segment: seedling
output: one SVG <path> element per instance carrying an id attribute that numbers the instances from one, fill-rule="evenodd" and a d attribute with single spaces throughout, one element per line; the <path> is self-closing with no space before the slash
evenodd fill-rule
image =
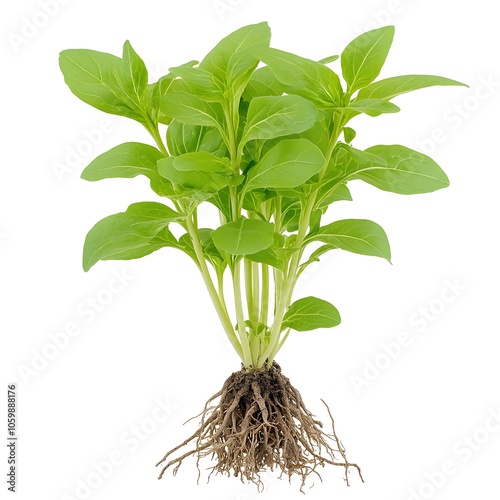
<path id="1" fill-rule="evenodd" d="M 127 41 L 121 58 L 91 50 L 64 50 L 60 56 L 60 66 L 70 90 L 83 101 L 104 112 L 130 118 L 142 124 L 151 135 L 154 145 L 132 142 L 122 144 L 95 158 L 81 174 L 88 181 L 120 177 L 146 176 L 154 193 L 165 200 L 134 203 L 124 211 L 102 219 L 89 232 L 84 243 L 83 266 L 86 272 L 99 261 L 137 259 L 169 246 L 188 256 L 199 269 L 224 331 L 241 361 L 241 370 L 232 374 L 218 392 L 207 401 L 197 431 L 158 462 L 164 466 L 159 477 L 172 466 L 175 473 L 185 458 L 194 455 L 198 461 L 208 455 L 216 459 L 212 471 L 236 475 L 262 487 L 260 474 L 265 468 L 277 469 L 290 478 L 297 473 L 303 487 L 309 475 L 325 464 L 344 467 L 346 481 L 351 468 L 361 469 L 348 461 L 336 433 L 326 434 L 274 360 L 291 333 L 338 326 L 341 315 L 326 299 L 309 296 L 294 300 L 293 291 L 300 275 L 326 252 L 343 250 L 390 260 L 390 248 L 385 231 L 375 222 L 363 219 L 347 219 L 324 223 L 323 217 L 332 204 L 352 199 L 347 184 L 357 178 L 385 191 L 407 195 L 430 192 L 449 186 L 448 177 L 430 157 L 401 145 L 377 145 L 361 151 L 352 146 L 356 133 L 348 124 L 361 113 L 372 117 L 400 111 L 391 99 L 407 92 L 437 85 L 448 86 L 464 84 L 439 76 L 409 75 L 376 80 L 387 57 L 395 32 L 392 25 L 364 33 L 351 42 L 339 57 L 344 84 L 330 66 L 338 56 L 316 61 L 270 47 L 270 30 L 266 22 L 239 29 L 222 40 L 201 62 L 192 61 L 172 69 L 155 83 L 148 83 L 147 67 Z M 202 204 L 213 206 L 213 227 L 200 227 L 198 213 Z M 183 234 L 177 238 L 171 230 L 172 225 L 180 226 Z M 177 451 L 192 443 L 194 447 L 174 458 Z"/>

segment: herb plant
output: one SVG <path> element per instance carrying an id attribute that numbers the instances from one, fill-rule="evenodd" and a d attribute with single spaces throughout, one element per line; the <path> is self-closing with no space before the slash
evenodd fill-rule
<path id="1" fill-rule="evenodd" d="M 340 323 L 339 311 L 322 297 L 293 298 L 294 288 L 302 272 L 326 252 L 342 250 L 391 260 L 387 235 L 377 223 L 363 219 L 349 219 L 323 223 L 324 213 L 335 203 L 352 199 L 347 184 L 357 178 L 385 191 L 407 195 L 430 192 L 449 186 L 448 177 L 430 157 L 401 145 L 377 145 L 361 151 L 351 145 L 357 133 L 348 124 L 361 113 L 372 117 L 400 111 L 391 99 L 407 92 L 437 85 L 463 85 L 441 76 L 409 75 L 377 80 L 394 38 L 392 25 L 364 33 L 351 42 L 339 57 L 344 84 L 330 66 L 338 56 L 315 61 L 270 47 L 270 30 L 266 22 L 239 29 L 222 40 L 201 62 L 192 61 L 172 69 L 155 83 L 149 83 L 146 66 L 127 40 L 121 57 L 91 50 L 64 50 L 60 56 L 60 66 L 70 90 L 83 101 L 104 112 L 130 118 L 145 126 L 155 145 L 132 142 L 121 144 L 94 159 L 81 174 L 88 181 L 120 177 L 146 176 L 154 193 L 165 200 L 134 203 L 124 211 L 102 219 L 89 232 L 84 243 L 83 266 L 86 272 L 99 261 L 137 259 L 168 246 L 184 252 L 198 267 L 222 326 L 243 366 L 230 376 L 220 391 L 207 401 L 198 430 L 182 444 L 170 451 L 160 463 L 183 446 L 195 441 L 195 448 L 168 462 L 162 472 L 191 455 L 216 457 L 215 471 L 237 475 L 261 485 L 259 474 L 265 467 L 279 467 L 285 475 L 299 474 L 303 485 L 310 472 L 327 463 L 344 467 L 346 480 L 351 466 L 335 433 L 325 434 L 274 360 L 291 332 L 334 327 Z M 199 226 L 197 213 L 201 204 L 211 204 L 218 215 L 211 228 Z M 184 234 L 176 238 L 170 228 L 175 223 Z"/>

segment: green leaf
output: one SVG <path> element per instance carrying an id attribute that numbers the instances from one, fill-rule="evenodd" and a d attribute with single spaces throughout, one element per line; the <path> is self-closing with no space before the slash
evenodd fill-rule
<path id="1" fill-rule="evenodd" d="M 343 129 L 345 142 L 348 144 L 349 144 L 355 139 L 356 135 L 356 131 L 353 129 L 349 127 L 344 127 Z"/>
<path id="2" fill-rule="evenodd" d="M 286 267 L 286 261 L 280 258 L 272 248 L 268 248 L 259 252 L 247 255 L 246 254 L 246 258 L 252 261 L 269 265 L 283 272 L 285 271 Z"/>
<path id="3" fill-rule="evenodd" d="M 242 219 L 238 221 L 228 223 L 221 226 L 212 233 L 212 237 L 214 242 L 218 248 L 233 255 L 241 255 L 254 254 L 263 250 L 271 246 L 274 240 L 274 225 L 270 223 L 257 219 Z"/>
<path id="4" fill-rule="evenodd" d="M 316 206 L 321 209 L 325 209 L 333 203 L 339 201 L 352 201 L 352 197 L 349 190 L 345 184 L 336 185 L 334 189 L 328 189 L 328 187 L 321 186 L 318 192 L 318 198 L 322 201 Z"/>
<path id="5" fill-rule="evenodd" d="M 298 186 L 305 182 L 322 169 L 325 160 L 319 148 L 309 141 L 305 139 L 294 139 L 290 140 L 282 140 L 267 153 L 258 164 L 254 166 L 249 170 L 246 183 L 244 188 L 246 191 L 263 188 L 272 189 L 284 189 L 293 188 Z"/>
<path id="6" fill-rule="evenodd" d="M 384 64 L 393 41 L 394 33 L 394 26 L 388 26 L 373 30 L 362 34 L 349 43 L 342 53 L 341 58 L 342 73 L 348 85 L 348 90 L 351 94 L 373 82 L 380 72 Z"/>
<path id="7" fill-rule="evenodd" d="M 137 105 L 139 109 L 143 109 L 145 101 L 148 82 L 148 73 L 145 65 L 143 61 L 133 49 L 129 41 L 126 41 L 123 48 L 122 67 L 121 73 L 123 86 L 131 100 Z"/>
<path id="8" fill-rule="evenodd" d="M 329 328 L 337 326 L 341 321 L 340 315 L 337 309 L 331 303 L 315 297 L 307 297 L 295 301 L 288 309 L 283 320 L 283 329 L 290 328 L 299 331 L 308 331 L 320 328 Z"/>
<path id="9" fill-rule="evenodd" d="M 454 80 L 438 76 L 426 75 L 405 75 L 385 79 L 372 83 L 361 90 L 358 94 L 358 99 L 385 99 L 389 100 L 399 95 L 409 92 L 433 86 L 463 86 L 467 87 L 467 85 Z"/>
<path id="10" fill-rule="evenodd" d="M 227 90 L 231 90 L 234 96 L 240 96 L 257 65 L 259 61 L 254 52 L 254 48 L 262 46 L 268 46 L 270 42 L 270 29 L 267 23 L 264 22 L 243 27 L 233 32 L 218 43 L 207 55 L 199 65 L 200 68 L 213 74 L 224 87 Z"/>
<path id="11" fill-rule="evenodd" d="M 158 125 L 158 123 L 168 124 L 171 122 L 171 118 L 164 116 L 161 112 L 160 105 L 162 97 L 164 96 L 173 88 L 174 76 L 170 74 L 162 77 L 156 82 L 147 86 L 146 98 L 148 114 L 153 124 Z"/>
<path id="12" fill-rule="evenodd" d="M 226 156 L 227 150 L 224 141 L 217 129 L 209 127 L 194 125 L 189 125 L 181 123 L 174 119 L 170 124 L 167 130 L 167 145 L 170 153 L 174 156 L 178 156 L 187 153 L 202 151 L 210 152 L 220 157 Z"/>
<path id="13" fill-rule="evenodd" d="M 335 61 L 338 59 L 339 59 L 339 55 L 331 55 L 333 56 L 329 56 L 318 61 L 320 63 L 325 65 Z"/>
<path id="14" fill-rule="evenodd" d="M 355 111 L 360 113 L 364 113 L 372 117 L 378 116 L 384 113 L 395 113 L 400 111 L 399 107 L 388 101 L 381 99 L 363 99 L 361 100 L 356 100 L 350 103 L 347 110 Z"/>
<path id="15" fill-rule="evenodd" d="M 358 178 L 357 174 L 365 169 L 382 168 L 387 168 L 387 163 L 384 159 L 372 154 L 358 150 L 346 144 L 339 143 L 335 149 L 323 179 L 319 183 L 319 188 L 317 198 L 317 207 L 326 207 L 330 198 L 333 194 L 350 180 Z"/>
<path id="16" fill-rule="evenodd" d="M 316 120 L 317 114 L 317 110 L 311 102 L 299 96 L 293 95 L 285 96 L 271 96 L 257 97 L 252 100 L 248 109 L 247 122 L 243 132 L 242 144 L 254 139 L 271 139 L 285 135 L 303 132 L 313 126 Z"/>
<path id="17" fill-rule="evenodd" d="M 212 73 L 201 68 L 183 66 L 168 69 L 174 75 L 181 78 L 186 82 L 191 92 L 205 101 L 214 102 L 224 102 L 224 94 L 219 83 Z"/>
<path id="18" fill-rule="evenodd" d="M 421 153 L 400 145 L 380 145 L 369 148 L 365 151 L 387 161 L 387 168 L 366 168 L 358 172 L 356 177 L 365 181 L 383 190 L 401 194 L 418 194 L 432 192 L 449 186 L 449 180 L 445 173 L 433 159 Z"/>
<path id="19" fill-rule="evenodd" d="M 187 188 L 196 190 L 206 194 L 205 198 L 207 198 L 229 184 L 230 178 L 223 170 L 213 170 L 214 165 L 210 166 L 211 170 L 205 171 L 193 169 L 186 169 L 187 162 L 184 162 L 183 157 L 189 155 L 198 155 L 204 153 L 189 153 L 178 157 L 171 157 L 163 158 L 158 161 L 158 170 L 161 176 L 167 179 L 174 184 L 179 184 Z M 194 166 L 192 161 L 191 167 Z"/>
<path id="20" fill-rule="evenodd" d="M 211 264 L 217 273 L 218 276 L 221 280 L 224 271 L 227 266 L 227 263 L 215 245 L 212 238 L 213 229 L 209 228 L 199 228 L 197 231 L 205 259 Z M 179 243 L 189 250 L 194 255 L 196 255 L 191 236 L 187 233 L 179 238 Z"/>
<path id="21" fill-rule="evenodd" d="M 316 241 L 320 241 L 347 251 L 364 255 L 381 257 L 386 259 L 390 262 L 391 255 L 389 243 L 385 232 L 382 227 L 372 221 L 360 219 L 347 219 L 334 222 L 322 227 L 315 233 L 306 238 L 306 242 Z"/>
<path id="22" fill-rule="evenodd" d="M 176 169 L 180 171 L 193 171 L 204 172 L 221 173 L 228 172 L 229 168 L 229 158 L 220 158 L 211 153 L 205 152 L 194 152 L 192 153 L 187 153 L 174 158 L 173 164 Z"/>
<path id="23" fill-rule="evenodd" d="M 199 125 L 188 125 L 173 119 L 167 129 L 167 134 L 166 136 L 168 149 L 171 155 L 178 156 L 186 153 L 198 151 L 203 137 L 207 128 Z"/>
<path id="24" fill-rule="evenodd" d="M 254 71 L 254 72 L 249 80 L 242 96 L 245 100 L 250 102 L 253 98 L 264 96 L 280 96 L 283 94 L 285 87 L 278 81 L 269 67 L 265 66 Z"/>
<path id="25" fill-rule="evenodd" d="M 138 175 L 144 175 L 152 180 L 159 180 L 159 176 L 156 162 L 165 156 L 157 149 L 149 145 L 135 142 L 129 142 L 117 146 L 95 158 L 84 170 L 81 175 L 82 178 L 89 181 L 95 181 L 108 178 L 132 178 Z"/>
<path id="26" fill-rule="evenodd" d="M 160 108 L 163 114 L 185 124 L 192 125 L 209 126 L 211 127 L 216 126 L 223 121 L 222 107 L 217 103 L 209 103 L 202 100 L 198 97 L 186 92 L 168 92 L 161 100 Z"/>
<path id="27" fill-rule="evenodd" d="M 232 215 L 232 210 L 230 192 L 228 187 L 225 187 L 206 200 L 213 205 L 218 208 L 225 218 L 226 220 L 230 220 Z"/>
<path id="28" fill-rule="evenodd" d="M 100 260 L 128 260 L 143 257 L 167 245 L 168 241 L 151 240 L 172 222 L 181 220 L 183 216 L 163 204 L 152 202 L 130 204 L 126 212 L 115 214 L 107 217 L 98 222 L 88 233 L 84 244 L 83 261 L 84 270 L 87 271 Z"/>
<path id="29" fill-rule="evenodd" d="M 307 267 L 311 264 L 315 262 L 319 262 L 322 255 L 328 252 L 337 248 L 337 247 L 328 244 L 324 244 L 311 253 L 310 257 L 303 263 L 300 266 L 300 270 L 301 272 Z"/>
<path id="30" fill-rule="evenodd" d="M 269 265 L 284 272 L 287 265 L 287 256 L 283 247 L 284 241 L 283 237 L 275 232 L 273 244 L 269 247 L 256 253 L 246 255 L 245 258 L 252 261 Z"/>
<path id="31" fill-rule="evenodd" d="M 104 112 L 134 119 L 143 123 L 144 115 L 134 104 L 123 90 L 120 78 L 122 71 L 122 59 L 110 54 L 86 49 L 71 49 L 60 52 L 59 64 L 66 83 L 74 95 L 86 103 Z"/>
<path id="32" fill-rule="evenodd" d="M 286 52 L 271 48 L 258 50 L 258 55 L 261 60 L 270 67 L 278 81 L 285 85 L 287 94 L 295 94 L 306 98 L 322 107 L 328 107 L 340 104 L 343 93 L 339 78 L 331 69 L 321 63 Z"/>

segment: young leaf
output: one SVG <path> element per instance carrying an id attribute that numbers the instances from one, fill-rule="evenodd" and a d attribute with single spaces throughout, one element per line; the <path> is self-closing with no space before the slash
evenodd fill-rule
<path id="1" fill-rule="evenodd" d="M 161 113 L 160 104 L 162 97 L 164 96 L 173 88 L 175 79 L 173 75 L 170 74 L 162 77 L 156 82 L 147 86 L 146 95 L 146 105 L 149 116 L 153 124 L 157 126 L 159 123 L 170 124 L 171 118 L 165 116 Z"/>
<path id="2" fill-rule="evenodd" d="M 293 139 L 291 140 L 283 140 L 271 149 L 258 164 L 254 166 L 249 170 L 246 183 L 244 189 L 247 191 L 264 188 L 271 189 L 287 189 L 296 187 L 305 182 L 322 169 L 325 161 L 323 155 L 317 146 L 305 139 Z"/>
<path id="3" fill-rule="evenodd" d="M 212 73 L 225 88 L 227 90 L 231 90 L 233 96 L 240 96 L 259 61 L 254 52 L 254 48 L 269 45 L 271 36 L 270 29 L 267 23 L 264 22 L 243 27 L 233 32 L 218 43 L 202 61 L 199 66 L 202 69 Z"/>
<path id="4" fill-rule="evenodd" d="M 119 79 L 122 69 L 122 59 L 110 54 L 86 49 L 71 49 L 60 52 L 59 64 L 65 80 L 72 93 L 84 102 L 98 109 L 107 113 L 124 116 L 144 123 L 144 117 L 140 110 L 136 109 L 123 90 Z"/>
<path id="5" fill-rule="evenodd" d="M 286 92 L 289 94 L 295 94 L 306 98 L 322 107 L 339 106 L 343 92 L 339 78 L 332 70 L 321 63 L 286 52 L 271 48 L 257 51 L 259 56 L 262 61 L 269 66 L 279 82 L 286 86 Z"/>
<path id="6" fill-rule="evenodd" d="M 335 61 L 338 59 L 339 59 L 339 55 L 334 55 L 323 58 L 317 62 L 320 62 L 321 64 L 325 64 L 325 65 Z"/>
<path id="7" fill-rule="evenodd" d="M 274 225 L 270 223 L 257 219 L 243 219 L 225 224 L 216 229 L 212 234 L 213 241 L 219 249 L 223 250 L 233 255 L 241 255 L 254 254 L 263 250 L 271 246 L 274 240 Z"/>
<path id="8" fill-rule="evenodd" d="M 322 227 L 315 233 L 306 238 L 306 242 L 316 241 L 320 241 L 347 251 L 364 255 L 381 257 L 386 259 L 390 262 L 391 255 L 389 243 L 385 232 L 382 227 L 372 221 L 360 219 L 346 219 L 337 221 Z"/>
<path id="9" fill-rule="evenodd" d="M 100 260 L 126 260 L 139 258 L 167 245 L 167 241 L 156 241 L 151 243 L 152 239 L 171 222 L 180 220 L 184 217 L 163 204 L 152 202 L 130 204 L 126 212 L 115 214 L 107 217 L 98 222 L 88 233 L 84 244 L 83 261 L 84 270 L 87 271 Z"/>
<path id="10" fill-rule="evenodd" d="M 249 102 L 255 97 L 268 96 L 280 96 L 283 94 L 285 87 L 278 81 L 269 67 L 265 66 L 254 71 L 254 72 L 248 82 L 242 97 Z"/>
<path id="11" fill-rule="evenodd" d="M 146 97 L 146 93 L 148 82 L 148 73 L 145 64 L 132 47 L 129 41 L 126 41 L 123 48 L 122 67 L 121 75 L 123 87 L 132 101 L 136 104 L 139 109 L 143 109 Z"/>
<path id="12" fill-rule="evenodd" d="M 356 131 L 350 127 L 344 127 L 343 130 L 344 135 L 344 139 L 347 144 L 349 144 L 355 139 L 356 135 Z"/>
<path id="13" fill-rule="evenodd" d="M 141 174 L 152 180 L 158 180 L 159 176 L 156 162 L 165 156 L 159 150 L 152 146 L 145 144 L 133 142 L 129 142 L 117 146 L 95 158 L 84 170 L 81 175 L 82 178 L 89 181 L 95 181 L 107 178 L 132 178 Z"/>
<path id="14" fill-rule="evenodd" d="M 182 159 L 185 155 L 178 157 L 171 157 L 163 158 L 158 161 L 158 170 L 160 175 L 174 184 L 178 184 L 187 188 L 196 190 L 206 194 L 206 199 L 229 184 L 230 178 L 224 171 L 219 169 L 213 165 L 208 166 L 208 171 L 198 170 L 194 169 L 186 170 L 186 163 Z M 197 155 L 202 153 L 189 153 L 186 155 Z M 194 167 L 193 161 L 190 168 Z M 181 166 L 178 169 L 176 165 Z"/>
<path id="15" fill-rule="evenodd" d="M 352 201 L 352 197 L 349 190 L 345 184 L 339 184 L 333 189 L 329 189 L 328 186 L 321 186 L 318 192 L 318 199 L 322 201 L 316 205 L 320 209 L 325 209 L 335 202 L 340 201 Z"/>
<path id="16" fill-rule="evenodd" d="M 350 103 L 347 109 L 348 110 L 354 111 L 367 114 L 368 116 L 375 117 L 381 114 L 386 113 L 395 113 L 400 111 L 400 108 L 392 103 L 386 100 L 380 99 L 363 99 L 361 100 L 356 100 Z"/>
<path id="17" fill-rule="evenodd" d="M 229 158 L 221 158 L 207 152 L 194 152 L 192 153 L 188 153 L 174 158 L 173 164 L 176 169 L 180 171 L 195 171 L 202 172 L 223 173 L 229 170 Z"/>
<path id="18" fill-rule="evenodd" d="M 219 83 L 212 73 L 201 68 L 189 67 L 184 65 L 182 66 L 168 69 L 172 74 L 183 79 L 187 84 L 192 93 L 201 98 L 202 100 L 212 102 L 224 102 L 224 94 Z"/>
<path id="19" fill-rule="evenodd" d="M 341 321 L 340 315 L 338 311 L 333 305 L 326 301 L 313 297 L 307 297 L 295 301 L 288 309 L 284 317 L 282 325 L 283 329 L 290 328 L 299 331 L 308 331 L 320 328 L 331 328 L 337 326 Z"/>
<path id="20" fill-rule="evenodd" d="M 313 263 L 321 261 L 319 257 L 328 252 L 337 248 L 337 247 L 328 244 L 324 244 L 311 253 L 310 257 L 304 262 L 300 265 L 300 268 L 301 272 L 308 266 Z"/>
<path id="21" fill-rule="evenodd" d="M 393 40 L 394 34 L 394 26 L 387 26 L 364 33 L 359 36 L 349 43 L 342 53 L 341 58 L 342 73 L 348 85 L 348 91 L 351 94 L 373 82 L 380 72 L 385 62 Z"/>
<path id="22" fill-rule="evenodd" d="M 369 148 L 365 151 L 387 161 L 387 168 L 367 168 L 360 171 L 355 176 L 383 190 L 401 194 L 416 194 L 432 192 L 446 187 L 450 184 L 448 177 L 435 161 L 426 155 L 403 146 L 397 145 L 380 145 Z"/>
<path id="23" fill-rule="evenodd" d="M 404 75 L 385 79 L 372 83 L 361 90 L 358 94 L 358 99 L 384 99 L 389 100 L 399 95 L 409 92 L 433 86 L 463 86 L 467 87 L 467 85 L 454 80 L 438 76 L 426 75 Z"/>
<path id="24" fill-rule="evenodd" d="M 311 102 L 299 96 L 293 95 L 275 96 L 256 97 L 250 103 L 247 116 L 247 122 L 243 133 L 242 144 L 254 139 L 272 139 L 281 136 L 303 132 L 313 126 L 316 120 L 317 114 L 317 110 Z"/>
<path id="25" fill-rule="evenodd" d="M 161 100 L 160 106 L 163 114 L 185 124 L 191 125 L 210 126 L 210 127 L 217 126 L 223 120 L 222 109 L 219 103 L 209 103 L 202 100 L 198 97 L 186 92 L 178 91 L 180 92 L 168 92 Z"/>

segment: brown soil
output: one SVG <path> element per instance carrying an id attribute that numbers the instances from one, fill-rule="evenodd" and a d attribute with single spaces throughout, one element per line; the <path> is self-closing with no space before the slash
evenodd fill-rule
<path id="1" fill-rule="evenodd" d="M 305 406 L 300 394 L 282 373 L 278 364 L 274 363 L 271 368 L 253 372 L 241 371 L 233 373 L 226 381 L 222 389 L 208 400 L 202 413 L 198 430 L 182 443 L 169 451 L 157 465 L 165 464 L 159 476 L 159 480 L 168 468 L 173 467 L 174 476 L 184 459 L 192 455 L 196 455 L 198 471 L 200 459 L 210 455 L 217 460 L 208 477 L 214 472 L 231 474 L 255 483 L 261 491 L 263 484 L 259 474 L 267 468 L 280 470 L 280 477 L 285 474 L 290 479 L 295 474 L 301 478 L 301 492 L 306 483 L 306 479 L 313 473 L 322 479 L 316 468 L 327 464 L 344 468 L 344 478 L 349 486 L 349 468 L 355 468 L 363 481 L 360 468 L 347 460 L 344 447 L 336 435 L 333 418 L 326 403 L 332 426 L 332 434 L 327 434 L 322 429 L 322 425 Z M 191 442 L 194 446 L 191 450 L 167 462 L 168 457 Z"/>

